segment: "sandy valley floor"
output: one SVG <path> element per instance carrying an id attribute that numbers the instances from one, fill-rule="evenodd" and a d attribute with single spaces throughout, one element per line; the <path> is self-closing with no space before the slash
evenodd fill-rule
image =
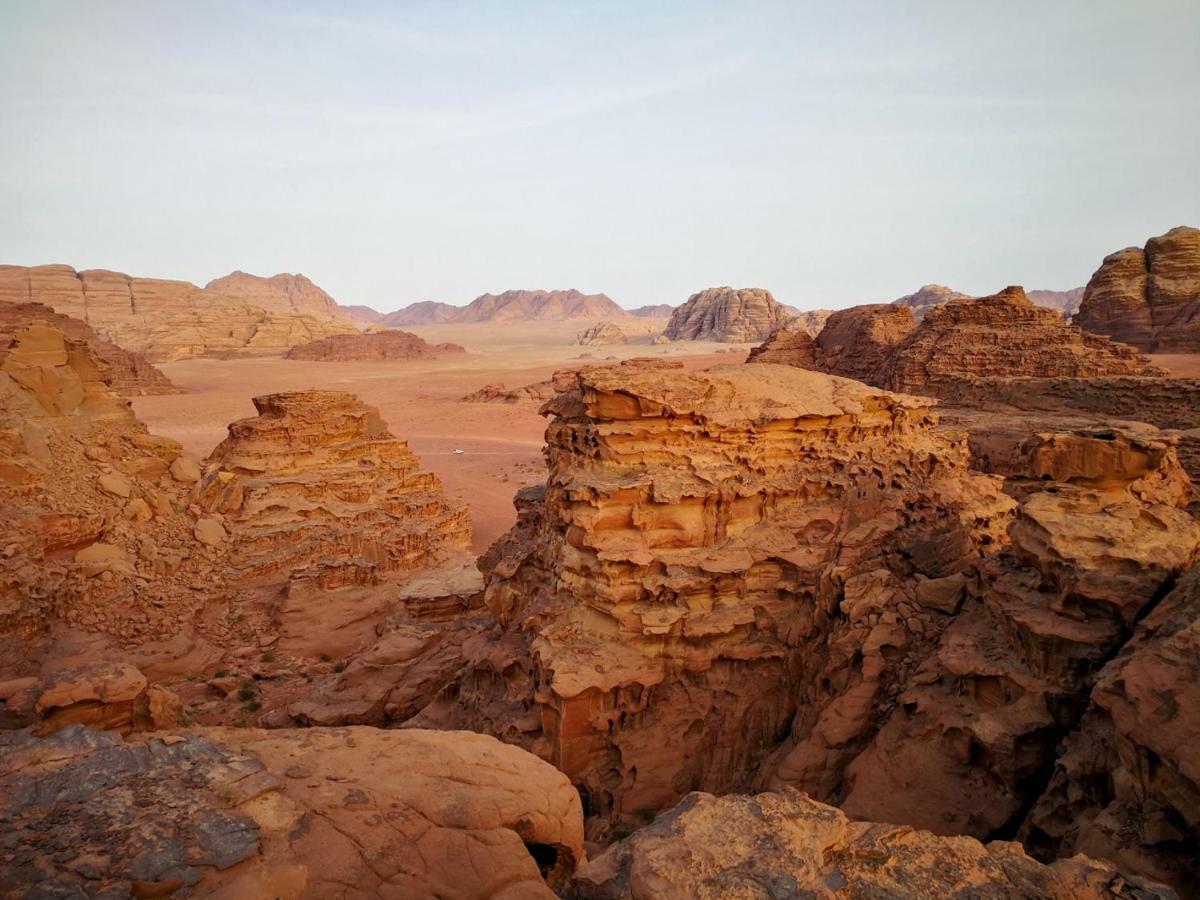
<path id="1" fill-rule="evenodd" d="M 744 360 L 747 346 L 695 343 L 649 346 L 649 335 L 660 331 L 664 322 L 645 319 L 644 332 L 629 344 L 597 348 L 571 346 L 574 335 L 588 323 L 523 323 L 519 325 L 435 326 L 409 329 L 432 342 L 453 341 L 467 347 L 470 353 L 437 359 L 390 362 L 319 363 L 284 360 L 278 357 L 182 361 L 159 366 L 186 394 L 136 398 L 133 407 L 153 432 L 179 440 L 187 451 L 204 458 L 225 435 L 228 422 L 253 415 L 252 396 L 279 391 L 309 388 L 348 390 L 379 408 L 392 433 L 408 441 L 425 466 L 441 476 L 450 495 L 470 505 L 474 528 L 473 550 L 481 553 L 516 520 L 511 500 L 518 487 L 545 480 L 541 452 L 545 422 L 533 404 L 462 403 L 459 398 L 491 382 L 514 387 L 542 380 L 589 352 L 597 363 L 608 357 L 679 357 L 691 368 Z"/>

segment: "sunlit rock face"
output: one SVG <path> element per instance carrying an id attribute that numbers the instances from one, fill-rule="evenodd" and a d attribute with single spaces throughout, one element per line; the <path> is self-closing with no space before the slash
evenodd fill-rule
<path id="1" fill-rule="evenodd" d="M 1148 352 L 1165 353 L 1192 353 L 1200 351 L 1200 229 L 1181 226 L 1149 240 L 1143 248 L 1131 247 L 1108 255 L 1089 282 L 1074 322 L 1087 331 L 1105 335 Z"/>
<path id="2" fill-rule="evenodd" d="M 935 417 L 924 400 L 884 392 L 855 382 L 784 366 L 730 366 L 699 373 L 642 363 L 575 372 L 543 410 L 549 414 L 546 487 L 518 495 L 519 523 L 482 561 L 486 602 L 503 628 L 470 648 L 468 672 L 418 721 L 477 725 L 536 750 L 579 784 L 596 831 L 635 824 L 646 811 L 664 808 L 692 789 L 725 791 L 749 784 L 762 760 L 788 736 L 799 708 L 870 707 L 895 694 L 911 668 L 909 648 L 930 646 L 947 620 L 945 612 L 917 608 L 917 591 L 930 582 L 945 595 L 960 589 L 984 548 L 1000 543 L 1014 503 L 998 491 L 998 479 L 966 472 L 966 446 L 932 432 Z"/>
<path id="3" fill-rule="evenodd" d="M 693 295 L 683 304 L 673 311 L 664 332 L 665 337 L 671 340 L 702 340 L 724 342 L 762 341 L 792 316 L 787 309 L 774 298 L 769 291 L 761 289 L 735 289 L 731 287 L 708 288 Z"/>

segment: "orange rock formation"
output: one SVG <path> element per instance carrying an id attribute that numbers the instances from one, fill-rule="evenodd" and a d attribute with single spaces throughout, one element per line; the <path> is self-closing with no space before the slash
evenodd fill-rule
<path id="1" fill-rule="evenodd" d="M 599 346 L 626 342 L 627 338 L 623 331 L 616 325 L 608 321 L 601 321 L 578 333 L 574 344 L 582 346 Z"/>
<path id="2" fill-rule="evenodd" d="M 464 353 L 466 348 L 452 343 L 442 343 L 431 345 L 415 334 L 398 330 L 387 330 L 348 335 L 333 335 L 313 342 L 292 347 L 284 356 L 289 359 L 317 361 L 392 360 L 430 358 L 447 353 Z"/>
<path id="3" fill-rule="evenodd" d="M 347 321 L 297 312 L 271 311 L 237 296 L 200 288 L 188 282 L 134 277 L 105 270 L 77 271 L 68 266 L 52 265 L 31 267 L 0 266 L 0 300 L 43 303 L 58 312 L 83 321 L 125 350 L 142 353 L 154 361 L 242 353 L 274 352 L 337 333 L 353 333 L 358 329 Z"/>
<path id="4" fill-rule="evenodd" d="M 1075 323 L 1087 331 L 1105 335 L 1149 352 L 1168 353 L 1200 352 L 1200 228 L 1178 227 L 1148 241 L 1144 248 L 1130 247 L 1107 256 L 1088 284 Z"/>
<path id="5" fill-rule="evenodd" d="M 669 340 L 704 340 L 726 342 L 761 341 L 790 317 L 790 313 L 765 289 L 735 289 L 731 287 L 708 288 L 693 295 L 683 304 L 674 310 L 664 332 Z"/>

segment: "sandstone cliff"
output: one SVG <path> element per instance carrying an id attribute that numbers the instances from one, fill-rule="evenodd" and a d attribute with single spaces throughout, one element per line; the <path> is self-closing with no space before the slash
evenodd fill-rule
<path id="1" fill-rule="evenodd" d="M 465 352 L 465 348 L 453 343 L 430 344 L 415 334 L 398 330 L 386 330 L 347 335 L 335 335 L 293 347 L 284 356 L 288 359 L 318 361 L 394 360 L 434 358 L 444 354 Z"/>
<path id="2" fill-rule="evenodd" d="M 96 360 L 106 369 L 104 379 L 117 393 L 127 397 L 179 393 L 179 389 L 141 353 L 128 352 L 100 336 L 84 322 L 55 312 L 41 303 L 0 303 L 0 345 L 9 346 L 18 334 L 34 323 L 41 323 L 56 329 L 69 339 L 87 344 Z"/>
<path id="3" fill-rule="evenodd" d="M 241 271 L 234 271 L 228 275 L 212 280 L 205 285 L 206 291 L 234 298 L 269 311 L 278 312 L 307 314 L 319 319 L 350 321 L 353 317 L 349 311 L 341 307 L 333 298 L 304 275 L 283 273 L 270 277 L 255 276 Z"/>
<path id="4" fill-rule="evenodd" d="M 878 383 L 878 374 L 894 348 L 915 326 L 913 314 L 907 307 L 887 304 L 875 304 L 854 307 L 832 313 L 816 340 L 819 349 L 818 366 L 822 371 L 870 383 Z"/>
<path id="5" fill-rule="evenodd" d="M 710 288 L 693 295 L 672 313 L 663 335 L 672 340 L 704 340 L 726 342 L 761 341 L 785 321 L 790 315 L 768 291 L 760 289 L 735 289 L 731 287 Z"/>
<path id="6" fill-rule="evenodd" d="M 817 356 L 818 352 L 817 344 L 804 322 L 797 318 L 792 318 L 779 327 L 761 344 L 751 350 L 747 359 L 748 363 L 768 363 L 794 366 L 798 368 L 818 370 Z"/>
<path id="7" fill-rule="evenodd" d="M 230 424 L 228 437 L 211 453 L 193 501 L 203 509 L 222 514 L 233 539 L 230 563 L 243 578 L 292 578 L 308 566 L 331 569 L 367 567 L 376 575 L 420 569 L 467 548 L 470 525 L 465 508 L 447 503 L 436 475 L 420 471 L 418 461 L 405 442 L 391 436 L 376 410 L 346 392 L 313 390 L 266 395 L 253 399 L 259 415 Z"/>
<path id="8" fill-rule="evenodd" d="M 730 791 L 746 784 L 759 764 L 787 733 L 798 705 L 820 709 L 846 693 L 857 702 L 892 693 L 905 666 L 893 648 L 935 641 L 941 614 L 911 612 L 911 629 L 874 598 L 890 584 L 898 598 L 925 579 L 958 584 L 980 547 L 1001 537 L 1012 502 L 998 492 L 998 481 L 966 472 L 966 447 L 932 433 L 933 417 L 924 401 L 882 392 L 851 381 L 782 366 L 732 366 L 700 373 L 643 365 L 588 369 L 571 375 L 544 410 L 554 417 L 547 432 L 548 486 L 518 494 L 519 523 L 484 559 L 485 601 L 504 629 L 467 647 L 468 672 L 417 721 L 459 726 L 482 722 L 503 738 L 532 747 L 579 784 L 597 832 L 635 822 L 640 810 L 665 808 L 691 789 Z"/>
<path id="9" fill-rule="evenodd" d="M 1178 227 L 1148 241 L 1144 248 L 1130 247 L 1107 256 L 1088 284 L 1074 323 L 1088 331 L 1105 335 L 1149 352 L 1187 353 L 1200 351 L 1200 228 Z"/>
<path id="10" fill-rule="evenodd" d="M 84 322 L 122 348 L 157 361 L 234 354 L 275 352 L 336 333 L 353 333 L 358 329 L 348 322 L 304 312 L 268 310 L 245 299 L 180 281 L 140 278 L 105 270 L 76 271 L 66 265 L 30 267 L 0 266 L 0 301 L 39 302 Z"/>
<path id="11" fill-rule="evenodd" d="M 1081 331 L 1053 311 L 1032 305 L 1020 287 L 1009 287 L 994 296 L 953 300 L 930 310 L 916 328 L 892 347 L 884 364 L 871 376 L 871 380 L 890 389 L 938 394 L 944 384 L 963 376 L 989 378 L 1018 376 L 1083 378 L 1118 375 L 1165 375 L 1132 347 Z"/>
<path id="12" fill-rule="evenodd" d="M 923 286 L 916 292 L 893 301 L 894 304 L 907 306 L 911 309 L 916 320 L 921 321 L 929 310 L 953 300 L 970 299 L 970 296 L 941 285 L 929 284 Z M 1064 317 L 1069 319 L 1078 309 L 1084 293 L 1084 288 L 1080 287 L 1065 291 L 1043 290 L 1030 290 L 1027 297 L 1037 306 L 1055 310 Z"/>
<path id="13" fill-rule="evenodd" d="M 601 346 L 620 343 L 625 343 L 627 339 L 625 333 L 614 323 L 607 321 L 601 321 L 578 333 L 574 344 L 581 346 Z"/>

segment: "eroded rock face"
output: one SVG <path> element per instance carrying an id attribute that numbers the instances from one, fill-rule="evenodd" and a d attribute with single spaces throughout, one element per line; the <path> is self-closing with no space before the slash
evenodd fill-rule
<path id="1" fill-rule="evenodd" d="M 343 308 L 327 293 L 302 274 L 281 273 L 270 277 L 255 276 L 241 271 L 234 271 L 228 275 L 212 280 L 205 285 L 205 290 L 235 298 L 270 311 L 307 314 L 320 319 L 349 320 L 353 315 Z"/>
<path id="2" fill-rule="evenodd" d="M 926 284 L 913 293 L 899 298 L 892 303 L 908 307 L 912 312 L 915 320 L 920 321 L 933 308 L 955 299 L 969 299 L 969 296 L 943 285 L 933 284 Z"/>
<path id="3" fill-rule="evenodd" d="M 446 500 L 437 475 L 419 470 L 419 462 L 406 443 L 391 436 L 376 410 L 346 392 L 310 390 L 267 395 L 253 399 L 260 415 L 230 424 L 228 437 L 210 454 L 203 479 L 196 487 L 192 499 L 202 510 L 222 515 L 232 540 L 230 562 L 243 580 L 287 580 L 315 566 L 325 582 L 361 583 L 389 575 L 434 566 L 465 550 L 470 540 L 467 510 Z"/>
<path id="4" fill-rule="evenodd" d="M 467 646 L 468 673 L 417 721 L 487 728 L 544 756 L 579 784 L 596 831 L 636 823 L 642 811 L 665 808 L 691 789 L 731 791 L 747 783 L 764 757 L 786 737 L 798 708 L 870 708 L 895 693 L 906 669 L 905 648 L 929 646 L 943 627 L 943 613 L 923 613 L 909 600 L 926 580 L 961 585 L 984 545 L 1000 540 L 1013 502 L 998 492 L 998 480 L 966 472 L 966 446 L 935 435 L 927 402 L 881 391 L 847 380 L 783 366 L 729 366 L 698 373 L 644 364 L 581 370 L 547 405 L 548 485 L 518 494 L 519 524 L 482 559 L 488 607 L 504 628 Z M 853 728 L 869 733 L 873 720 L 866 714 Z"/>
<path id="5" fill-rule="evenodd" d="M 235 354 L 276 352 L 337 333 L 352 333 L 358 330 L 349 320 L 303 312 L 269 310 L 246 299 L 180 281 L 140 278 L 106 270 L 76 271 L 69 266 L 53 265 L 32 267 L 0 266 L 0 300 L 42 303 L 63 314 L 79 319 L 129 352 L 140 353 L 155 361 Z"/>
<path id="6" fill-rule="evenodd" d="M 42 740 L 23 732 L 0 733 L 0 812 L 10 839 L 0 849 L 0 888 L 7 897 L 72 896 L 167 897 L 187 887 L 191 896 L 317 898 L 345 895 L 368 897 L 552 897 L 583 857 L 579 797 L 561 773 L 525 752 L 477 734 L 369 729 L 302 730 L 211 729 L 158 733 L 124 744 L 116 734 L 72 726 Z"/>
<path id="7" fill-rule="evenodd" d="M 69 339 L 86 343 L 94 356 L 106 369 L 105 380 L 117 393 L 127 397 L 179 393 L 179 389 L 141 353 L 131 353 L 104 339 L 83 321 L 58 313 L 41 303 L 0 303 L 0 346 L 10 345 L 18 334 L 34 323 L 40 323 L 56 329 Z"/>
<path id="8" fill-rule="evenodd" d="M 1007 490 L 1022 498 L 1009 533 L 1011 545 L 981 569 L 979 581 L 966 585 L 965 599 L 933 653 L 927 656 L 897 699 L 897 705 L 868 748 L 847 767 L 838 805 L 853 817 L 902 821 L 945 834 L 963 833 L 981 837 L 1014 837 L 1025 813 L 1041 793 L 1060 741 L 1077 727 L 1099 671 L 1175 578 L 1194 564 L 1200 549 L 1200 525 L 1181 508 L 1191 500 L 1191 489 L 1170 442 L 1101 432 L 1036 436 L 1025 443 L 1026 471 L 1012 473 Z M 793 777 L 797 769 L 785 757 L 771 781 L 810 789 L 812 776 Z"/>
<path id="9" fill-rule="evenodd" d="M 1200 228 L 1178 227 L 1148 241 L 1144 248 L 1128 248 L 1107 256 L 1089 282 L 1074 323 L 1087 331 L 1105 335 L 1148 352 L 1169 353 L 1187 353 L 1200 351 Z"/>
<path id="10" fill-rule="evenodd" d="M 991 297 L 954 300 L 929 310 L 920 325 L 894 346 L 872 382 L 897 390 L 938 394 L 945 384 L 962 377 L 992 378 L 1020 376 L 1081 378 L 1120 375 L 1165 375 L 1135 349 L 1086 332 L 1068 323 L 1057 313 L 1032 305 L 1020 287 L 1010 287 Z"/>
<path id="11" fill-rule="evenodd" d="M 818 365 L 821 371 L 875 384 L 878 374 L 893 349 L 915 326 L 915 320 L 909 307 L 886 304 L 874 304 L 854 307 L 832 313 L 816 340 L 818 351 Z"/>
<path id="12" fill-rule="evenodd" d="M 790 317 L 789 313 L 768 291 L 761 289 L 735 289 L 731 287 L 708 288 L 691 296 L 686 302 L 674 310 L 664 332 L 669 340 L 703 340 L 723 342 L 762 341 Z"/>
<path id="13" fill-rule="evenodd" d="M 818 369 L 817 356 L 817 345 L 807 326 L 798 318 L 792 318 L 778 328 L 761 344 L 751 350 L 747 359 L 748 363 L 768 363 L 786 365 L 807 369 Z"/>
<path id="14" fill-rule="evenodd" d="M 1048 785 L 1023 825 L 1021 837 L 1035 853 L 1049 857 L 1080 852 L 1103 856 L 1121 865 L 1177 885 L 1184 892 L 1193 891 L 1200 878 L 1200 747 L 1196 739 L 1200 731 L 1200 569 L 1195 569 L 1139 623 L 1135 636 L 1102 671 L 1080 728 L 1067 739 Z"/>
<path id="15" fill-rule="evenodd" d="M 582 346 L 600 346 L 621 343 L 625 343 L 627 339 L 625 334 L 617 325 L 607 321 L 597 323 L 582 331 L 576 337 L 575 344 Z"/>
<path id="16" fill-rule="evenodd" d="M 466 352 L 464 348 L 457 344 L 445 343 L 431 345 L 415 334 L 398 330 L 386 330 L 344 335 L 334 335 L 309 343 L 292 347 L 284 356 L 288 359 L 315 361 L 396 360 L 427 358 L 435 358 L 442 354 Z"/>
<path id="17" fill-rule="evenodd" d="M 942 837 L 905 827 L 850 821 L 843 813 L 792 790 L 775 793 L 719 797 L 701 793 L 690 794 L 678 806 L 581 867 L 565 896 L 579 900 L 646 900 L 677 897 L 782 900 L 806 896 L 914 898 L 972 896 L 1011 898 L 1041 897 L 1059 900 L 1175 898 L 1173 891 L 1147 880 L 1122 876 L 1112 864 L 1079 857 L 1044 866 L 1025 854 L 1017 844 Z"/>
<path id="18" fill-rule="evenodd" d="M 185 511 L 187 490 L 168 474 L 181 449 L 173 440 L 151 436 L 104 379 L 105 371 L 85 345 L 46 325 L 36 324 L 18 334 L 0 354 L 0 542 L 6 549 L 0 568 L 5 576 L 0 592 L 0 638 L 27 642 L 18 654 L 6 658 L 7 665 L 37 666 L 37 643 L 56 621 L 126 641 L 158 640 L 164 647 L 191 627 L 191 618 L 222 585 L 222 573 L 216 557 L 193 537 L 195 518 Z"/>

